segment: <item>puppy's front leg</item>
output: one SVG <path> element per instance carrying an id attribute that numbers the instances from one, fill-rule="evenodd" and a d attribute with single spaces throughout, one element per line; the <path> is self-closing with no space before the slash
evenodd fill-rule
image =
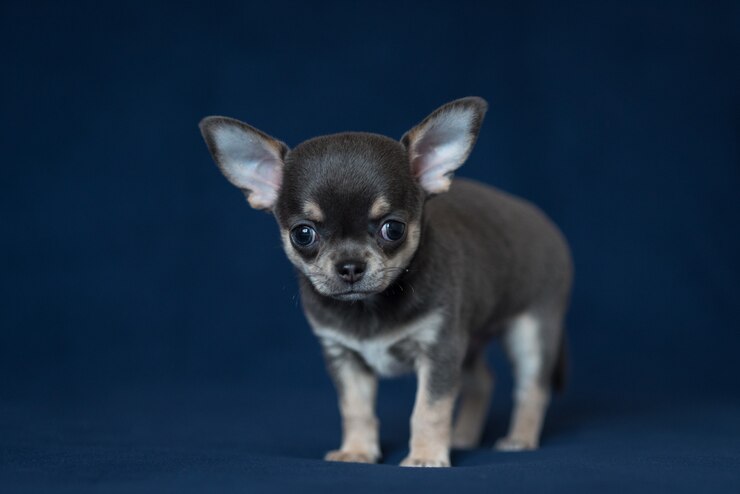
<path id="1" fill-rule="evenodd" d="M 424 357 L 417 365 L 417 393 L 411 423 L 410 454 L 401 462 L 401 466 L 422 467 L 441 467 L 450 466 L 449 453 L 451 434 L 451 425 L 454 406 L 458 390 L 459 371 L 452 362 L 434 362 Z"/>
<path id="2" fill-rule="evenodd" d="M 324 343 L 324 351 L 330 372 L 339 396 L 339 405 L 342 422 L 342 441 L 340 449 L 331 451 L 325 456 L 326 460 L 333 461 L 367 463 L 374 463 L 378 461 L 380 454 L 378 430 L 379 424 L 374 411 L 377 388 L 377 378 L 353 352 L 344 348 Z"/>

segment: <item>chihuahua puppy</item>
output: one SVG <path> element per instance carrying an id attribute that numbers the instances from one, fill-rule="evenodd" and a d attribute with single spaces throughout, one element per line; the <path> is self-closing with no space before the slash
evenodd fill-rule
<path id="1" fill-rule="evenodd" d="M 273 212 L 280 229 L 284 251 L 297 269 L 304 312 L 323 349 L 329 371 L 338 392 L 343 434 L 340 448 L 325 455 L 330 461 L 375 463 L 380 459 L 379 424 L 374 411 L 378 377 L 414 371 L 419 384 L 411 421 L 410 453 L 400 465 L 426 467 L 450 466 L 449 448 L 475 448 L 482 434 L 494 381 L 485 361 L 485 344 L 498 336 L 511 361 L 515 383 L 515 405 L 508 434 L 495 447 L 508 451 L 536 449 L 552 387 L 563 381 L 563 320 L 569 301 L 572 274 L 571 259 L 565 239 L 549 219 L 532 204 L 485 185 L 451 177 L 471 153 L 488 105 L 482 98 L 468 97 L 442 105 L 398 141 L 381 135 L 351 132 L 312 138 L 291 150 L 282 142 L 240 121 L 220 116 L 206 117 L 199 126 L 214 160 L 229 181 L 244 192 L 251 207 Z M 452 411 L 460 398 L 454 425 Z"/>

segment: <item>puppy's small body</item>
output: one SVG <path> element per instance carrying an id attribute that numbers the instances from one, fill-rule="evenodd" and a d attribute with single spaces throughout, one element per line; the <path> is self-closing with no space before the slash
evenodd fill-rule
<path id="1" fill-rule="evenodd" d="M 515 408 L 509 434 L 497 443 L 498 449 L 515 450 L 536 448 L 552 384 L 559 380 L 562 363 L 563 318 L 568 304 L 572 270 L 567 244 L 555 226 L 533 205 L 493 188 L 471 181 L 449 178 L 472 150 L 486 106 L 480 98 L 467 98 L 446 104 L 405 135 L 401 142 L 375 134 L 345 133 L 311 139 L 289 151 L 285 145 L 240 122 L 218 116 L 205 119 L 201 127 L 212 154 L 226 176 L 245 193 L 253 206 L 273 211 L 281 229 L 285 251 L 298 270 L 304 311 L 322 346 L 338 395 L 343 424 L 343 440 L 339 449 L 326 455 L 329 460 L 371 462 L 379 460 L 378 422 L 373 411 L 378 377 L 414 371 L 418 377 L 418 390 L 411 423 L 410 455 L 401 463 L 407 466 L 449 466 L 449 447 L 475 447 L 482 433 L 493 381 L 484 361 L 485 342 L 499 336 L 515 369 Z M 453 425 L 453 409 L 459 396 L 459 408 Z"/>

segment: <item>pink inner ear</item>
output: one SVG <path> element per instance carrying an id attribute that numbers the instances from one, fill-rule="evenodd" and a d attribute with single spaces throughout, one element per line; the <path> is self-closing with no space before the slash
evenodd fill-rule
<path id="1" fill-rule="evenodd" d="M 280 148 L 278 143 L 269 141 L 262 137 L 235 126 L 224 126 L 214 131 L 214 138 L 218 152 L 221 169 L 231 183 L 240 188 L 249 191 L 248 200 L 253 207 L 261 209 L 269 209 L 275 204 L 282 181 L 283 164 L 280 154 Z"/>
<path id="2" fill-rule="evenodd" d="M 436 114 L 430 119 L 411 131 L 410 152 L 413 172 L 424 189 L 432 193 L 446 192 L 451 183 L 450 175 L 466 160 L 473 141 L 471 130 L 475 115 L 474 111 L 468 108 L 452 108 Z"/>
<path id="3" fill-rule="evenodd" d="M 448 190 L 451 183 L 450 175 L 464 162 L 470 147 L 470 138 L 464 133 L 461 138 L 445 141 L 433 137 L 428 141 L 423 137 L 418 148 L 414 148 L 414 157 L 412 161 L 413 172 L 424 189 L 431 193 L 439 193 Z"/>
<path id="4" fill-rule="evenodd" d="M 275 159 L 266 159 L 256 164 L 249 180 L 252 187 L 246 187 L 251 191 L 248 198 L 250 205 L 256 208 L 268 208 L 272 207 L 277 199 L 279 189 L 282 183 L 282 161 Z"/>

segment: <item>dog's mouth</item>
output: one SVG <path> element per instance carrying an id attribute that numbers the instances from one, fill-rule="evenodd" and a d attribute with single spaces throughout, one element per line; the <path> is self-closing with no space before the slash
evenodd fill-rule
<path id="1" fill-rule="evenodd" d="M 373 295 L 378 292 L 370 291 L 351 290 L 343 292 L 335 293 L 329 295 L 333 298 L 343 301 L 352 301 L 361 300 Z"/>

